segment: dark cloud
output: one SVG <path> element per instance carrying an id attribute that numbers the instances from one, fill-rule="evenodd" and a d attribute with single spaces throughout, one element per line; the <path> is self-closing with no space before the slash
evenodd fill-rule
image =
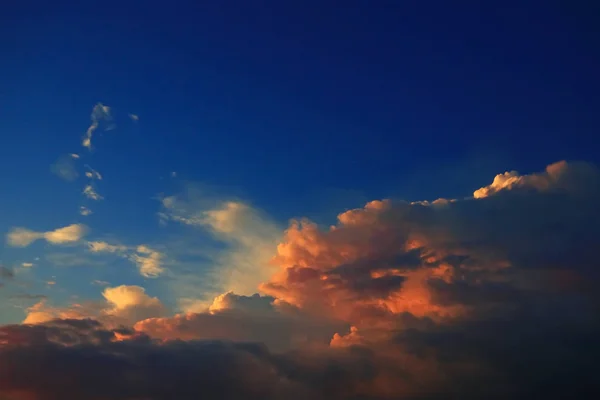
<path id="1" fill-rule="evenodd" d="M 92 399 L 232 399 L 360 399 L 367 400 L 400 399 L 497 398 L 524 399 L 595 398 L 593 390 L 599 389 L 596 377 L 597 362 L 600 351 L 597 341 L 598 330 L 583 329 L 581 325 L 558 326 L 550 321 L 540 324 L 526 313 L 514 319 L 470 322 L 451 327 L 426 324 L 427 329 L 405 329 L 386 342 L 369 347 L 357 346 L 340 349 L 325 349 L 272 353 L 262 344 L 215 341 L 179 341 L 157 342 L 142 334 L 126 329 L 107 330 L 94 320 L 57 320 L 41 325 L 13 325 L 0 328 L 0 395 L 21 394 L 14 399 L 50 400 L 70 398 L 83 400 Z"/>

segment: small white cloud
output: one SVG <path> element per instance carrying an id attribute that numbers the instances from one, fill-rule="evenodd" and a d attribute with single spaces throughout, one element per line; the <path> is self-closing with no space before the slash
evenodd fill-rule
<path id="1" fill-rule="evenodd" d="M 103 199 L 103 197 L 96 192 L 92 185 L 86 185 L 83 191 L 83 193 L 87 198 L 98 201 Z"/>
<path id="2" fill-rule="evenodd" d="M 20 265 L 25 268 L 30 268 L 34 266 L 34 264 L 29 262 L 24 262 Z"/>
<path id="3" fill-rule="evenodd" d="M 172 173 L 171 171 L 171 177 L 173 177 L 173 178 L 177 177 L 177 172 L 173 171 Z"/>
<path id="4" fill-rule="evenodd" d="M 90 283 L 97 286 L 106 286 L 110 285 L 110 283 L 106 281 L 98 280 L 94 280 Z"/>
<path id="5" fill-rule="evenodd" d="M 71 153 L 70 156 L 75 159 L 79 159 L 80 158 L 79 154 L 73 153 Z"/>
<path id="6" fill-rule="evenodd" d="M 77 242 L 87 233 L 87 226 L 80 224 L 74 224 L 51 231 L 45 232 L 38 232 L 23 228 L 13 228 L 7 235 L 7 242 L 10 246 L 17 247 L 26 247 L 36 240 L 43 239 L 52 244 L 65 244 Z"/>
<path id="7" fill-rule="evenodd" d="M 80 215 L 84 216 L 88 216 L 92 214 L 94 212 L 88 208 L 84 206 L 81 206 L 79 211 Z"/>
<path id="8" fill-rule="evenodd" d="M 88 128 L 82 140 L 82 145 L 90 150 L 91 150 L 92 146 L 92 138 L 94 133 L 99 126 L 101 122 L 105 122 L 109 124 L 104 130 L 109 130 L 114 128 L 114 124 L 112 124 L 112 120 L 113 120 L 110 107 L 106 106 L 101 103 L 97 103 L 94 107 L 91 114 L 91 124 Z"/>
<path id="9" fill-rule="evenodd" d="M 85 174 L 87 178 L 92 179 L 102 180 L 102 175 L 97 171 L 92 168 L 88 165 L 86 164 L 85 166 L 88 170 Z"/>
<path id="10" fill-rule="evenodd" d="M 131 114 L 130 112 L 129 116 L 132 121 L 137 122 L 139 120 L 139 116 L 135 114 Z"/>
<path id="11" fill-rule="evenodd" d="M 90 251 L 96 253 L 101 252 L 105 252 L 114 253 L 127 251 L 129 247 L 122 245 L 112 245 L 106 242 L 98 241 L 91 241 L 87 243 L 88 247 Z"/>

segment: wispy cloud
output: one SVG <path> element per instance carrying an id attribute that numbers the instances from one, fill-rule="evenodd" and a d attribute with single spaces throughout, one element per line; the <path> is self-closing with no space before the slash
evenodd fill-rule
<path id="1" fill-rule="evenodd" d="M 61 156 L 55 163 L 51 165 L 51 171 L 62 179 L 68 181 L 73 181 L 77 179 L 79 175 L 74 163 L 74 159 L 71 154 L 68 156 Z"/>
<path id="2" fill-rule="evenodd" d="M 232 290 L 239 294 L 249 295 L 255 293 L 260 283 L 269 277 L 273 272 L 269 262 L 275 252 L 278 242 L 284 230 L 263 212 L 243 202 L 235 200 L 222 200 L 208 197 L 194 187 L 189 187 L 186 192 L 180 195 L 164 197 L 161 201 L 163 207 L 159 216 L 163 223 L 170 221 L 194 227 L 210 234 L 220 245 L 212 249 L 205 245 L 204 255 L 210 259 L 208 266 L 210 273 L 203 279 L 210 281 L 213 288 L 196 299 L 185 296 L 181 301 L 185 309 L 194 309 L 217 294 L 227 290 Z"/>
<path id="3" fill-rule="evenodd" d="M 89 184 L 84 187 L 84 189 L 82 193 L 89 199 L 97 201 L 102 200 L 103 200 L 103 196 L 99 195 L 91 184 Z"/>
<path id="4" fill-rule="evenodd" d="M 81 206 L 79 210 L 80 215 L 84 216 L 88 216 L 94 213 L 93 212 L 91 209 L 90 209 L 84 206 Z"/>
<path id="5" fill-rule="evenodd" d="M 50 231 L 44 232 L 39 232 L 20 227 L 14 228 L 8 233 L 6 238 L 9 245 L 15 247 L 25 247 L 29 245 L 34 241 L 43 239 L 52 244 L 66 244 L 78 242 L 80 240 L 86 235 L 88 228 L 82 224 L 74 224 Z"/>
<path id="6" fill-rule="evenodd" d="M 102 180 L 102 175 L 97 171 L 93 169 L 93 168 L 86 164 L 85 166 L 87 170 L 85 174 L 87 178 L 94 180 L 94 179 L 98 180 Z"/>
<path id="7" fill-rule="evenodd" d="M 101 241 L 92 241 L 87 243 L 88 250 L 93 253 L 113 253 L 125 258 L 137 265 L 139 274 L 147 278 L 155 278 L 163 274 L 166 270 L 163 266 L 165 255 L 159 251 L 152 248 L 147 245 L 128 246 L 117 244 L 111 244 Z"/>
<path id="8" fill-rule="evenodd" d="M 91 114 L 91 124 L 88 128 L 84 136 L 82 141 L 82 145 L 90 150 L 92 149 L 92 140 L 94 133 L 99 127 L 101 122 L 104 122 L 108 124 L 105 130 L 109 130 L 113 128 L 112 122 L 113 120 L 110 107 L 106 106 L 101 103 L 97 103 L 94 107 Z"/>

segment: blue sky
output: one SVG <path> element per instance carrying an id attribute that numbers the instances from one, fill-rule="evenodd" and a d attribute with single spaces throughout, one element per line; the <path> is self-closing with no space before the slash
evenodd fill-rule
<path id="1" fill-rule="evenodd" d="M 7 234 L 18 226 L 41 233 L 76 224 L 87 225 L 87 234 L 69 243 L 54 244 L 42 238 L 25 247 L 10 246 L 8 240 L 0 250 L 1 265 L 15 270 L 16 277 L 5 282 L 0 323 L 19 322 L 35 300 L 21 297 L 43 295 L 57 307 L 81 299 L 101 300 L 102 280 L 111 285 L 140 285 L 175 311 L 181 310 L 181 298 L 201 299 L 227 287 L 213 281 L 241 258 L 255 262 L 267 261 L 268 246 L 287 226 L 289 218 L 306 217 L 330 225 L 338 213 L 384 197 L 423 200 L 466 196 L 506 169 L 531 173 L 561 159 L 597 162 L 599 37 L 589 11 L 578 5 L 531 1 L 515 10 L 513 1 L 494 6 L 473 2 L 463 8 L 436 1 L 435 12 L 421 2 L 386 2 L 367 8 L 363 2 L 319 2 L 319 7 L 304 3 L 224 1 L 170 8 L 151 4 L 143 8 L 80 6 L 73 8 L 39 3 L 35 13 L 15 5 L 5 6 L 0 19 L 1 52 L 0 75 L 0 183 L 2 187 L 0 231 Z M 245 222 L 232 233 L 206 221 L 195 225 L 178 220 L 212 210 L 223 210 L 228 204 L 244 204 Z M 153 251 L 160 253 L 165 273 L 157 278 L 140 275 L 134 257 L 151 257 Z M 93 109 L 98 103 L 111 107 L 94 132 L 92 152 L 81 144 Z M 70 182 L 52 172 L 59 159 L 72 166 L 79 176 Z M 121 251 L 90 253 L 89 240 L 126 247 Z M 91 181 L 103 199 L 94 202 L 81 192 Z M 103 180 L 85 178 L 86 164 L 101 173 Z M 164 198 L 177 199 L 177 207 L 165 209 Z M 249 232 L 262 232 L 257 239 L 248 239 Z M 80 215 L 82 205 L 94 214 Z M 107 130 L 109 113 L 115 128 Z"/>

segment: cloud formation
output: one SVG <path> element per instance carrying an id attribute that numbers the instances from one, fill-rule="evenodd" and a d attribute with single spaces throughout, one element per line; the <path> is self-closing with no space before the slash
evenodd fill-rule
<path id="1" fill-rule="evenodd" d="M 293 220 L 274 250 L 273 258 L 253 265 L 269 272 L 257 295 L 226 292 L 196 312 L 170 316 L 160 301 L 135 285 L 104 289 L 104 301 L 95 306 L 49 312 L 41 301 L 29 311 L 36 324 L 0 327 L 0 394 L 33 398 L 126 399 L 217 398 L 240 399 L 339 399 L 364 400 L 468 398 L 544 399 L 589 398 L 598 389 L 596 372 L 600 349 L 595 342 L 600 334 L 597 253 L 600 243 L 600 171 L 590 164 L 558 162 L 535 174 L 505 173 L 465 198 L 412 203 L 377 199 L 360 208 L 340 213 L 336 225 L 325 228 L 305 219 Z M 163 199 L 165 219 L 205 229 L 236 251 L 269 242 L 276 231 L 239 201 L 197 206 L 178 197 Z M 88 242 L 89 250 L 151 258 L 154 250 L 144 246 L 125 249 L 102 242 Z"/>
<path id="2" fill-rule="evenodd" d="M 214 296 L 221 292 L 230 290 L 238 294 L 249 295 L 255 293 L 260 283 L 269 278 L 274 270 L 268 267 L 281 235 L 281 228 L 261 211 L 241 201 L 216 199 L 216 196 L 210 196 L 198 188 L 188 187 L 186 191 L 180 195 L 164 197 L 161 202 L 163 209 L 159 215 L 162 221 L 170 221 L 193 227 L 209 234 L 219 245 L 214 251 L 205 246 L 204 255 L 210 259 L 210 268 L 212 272 L 210 278 L 214 290 L 207 293 Z M 206 298 L 195 299 L 189 298 L 183 300 L 183 308 L 189 311 L 197 309 L 197 304 L 206 305 Z M 204 280 L 210 277 L 203 276 Z"/>
<path id="3" fill-rule="evenodd" d="M 103 196 L 99 195 L 94 188 L 93 184 L 89 184 L 84 187 L 84 189 L 82 193 L 89 199 L 97 201 L 102 200 L 103 200 Z"/>
<path id="4" fill-rule="evenodd" d="M 34 241 L 43 239 L 52 244 L 58 244 L 56 245 L 75 243 L 81 240 L 85 236 L 88 231 L 87 225 L 79 224 L 73 224 L 52 231 L 42 232 L 38 232 L 23 228 L 14 228 L 8 233 L 6 238 L 9 245 L 15 247 L 27 247 Z"/>
<path id="5" fill-rule="evenodd" d="M 93 253 L 114 253 L 126 258 L 137 265 L 140 275 L 149 278 L 155 278 L 164 273 L 165 271 L 163 264 L 165 258 L 164 254 L 146 245 L 140 245 L 132 247 L 119 244 L 111 244 L 101 241 L 89 241 L 87 244 L 88 250 Z"/>
<path id="6" fill-rule="evenodd" d="M 265 344 L 271 349 L 277 351 L 289 350 L 310 344 L 326 346 L 337 329 L 348 329 L 344 322 L 313 317 L 304 313 L 299 309 L 285 302 L 279 301 L 272 297 L 259 295 L 243 296 L 228 292 L 215 298 L 207 310 L 197 313 L 180 314 L 173 317 L 148 319 L 137 323 L 135 329 L 156 338 L 192 340 L 203 339 L 217 339 L 244 342 L 257 342 Z"/>
<path id="7" fill-rule="evenodd" d="M 97 130 L 101 123 L 107 124 L 105 130 L 109 130 L 113 127 L 112 123 L 113 119 L 110 107 L 106 106 L 101 103 L 97 103 L 94 107 L 90 116 L 91 120 L 91 124 L 88 128 L 82 140 L 82 146 L 88 148 L 88 150 L 92 150 L 92 140 L 94 132 Z"/>
<path id="8" fill-rule="evenodd" d="M 122 285 L 115 287 L 106 287 L 102 292 L 103 301 L 90 301 L 82 303 L 77 303 L 64 307 L 52 306 L 45 298 L 27 309 L 27 315 L 23 323 L 28 324 L 42 324 L 55 319 L 85 319 L 92 318 L 108 326 L 132 326 L 137 322 L 145 319 L 162 317 L 166 315 L 167 309 L 158 298 L 149 296 L 142 287 L 133 285 Z"/>

